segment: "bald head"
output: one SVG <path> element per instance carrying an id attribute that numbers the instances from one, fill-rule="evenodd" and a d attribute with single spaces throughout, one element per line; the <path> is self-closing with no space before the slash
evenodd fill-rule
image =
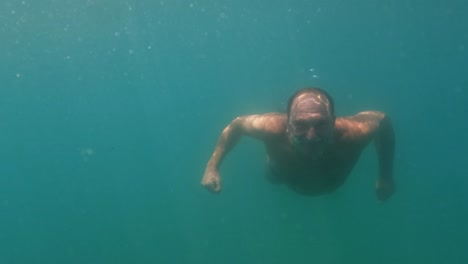
<path id="1" fill-rule="evenodd" d="M 287 122 L 287 132 L 291 143 L 297 151 L 306 155 L 311 158 L 315 159 L 321 157 L 324 152 L 333 141 L 335 119 L 332 98 L 323 90 L 316 88 L 308 88 L 297 91 L 289 100 Z"/>
<path id="2" fill-rule="evenodd" d="M 328 93 L 323 90 L 319 88 L 305 88 L 300 90 L 295 93 L 289 98 L 287 111 L 288 119 L 292 111 L 300 109 L 309 109 L 315 111 L 326 112 L 334 118 L 334 103 L 332 97 Z"/>

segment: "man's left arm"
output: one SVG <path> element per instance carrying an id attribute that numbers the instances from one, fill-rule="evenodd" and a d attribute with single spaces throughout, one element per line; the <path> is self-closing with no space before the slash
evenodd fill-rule
<path id="1" fill-rule="evenodd" d="M 362 135 L 364 138 L 373 139 L 377 153 L 379 165 L 378 178 L 376 184 L 376 192 L 378 200 L 386 200 L 395 192 L 395 186 L 393 176 L 393 169 L 395 145 L 395 139 L 393 127 L 389 117 L 385 113 L 374 111 L 369 111 L 365 112 L 361 112 L 351 118 L 361 124 L 356 126 L 355 135 Z"/>

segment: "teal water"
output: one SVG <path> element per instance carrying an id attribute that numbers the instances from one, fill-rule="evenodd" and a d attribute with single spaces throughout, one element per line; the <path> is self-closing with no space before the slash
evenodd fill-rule
<path id="1" fill-rule="evenodd" d="M 0 264 L 49 263 L 378 263 L 466 263 L 468 243 L 468 182 L 466 122 L 468 97 L 468 33 L 466 29 L 468 6 L 464 1 L 225 1 L 96 1 L 57 1 L 5 0 L 0 6 Z M 362 110 L 375 109 L 387 112 L 393 118 L 397 139 L 395 170 L 397 191 L 391 199 L 383 203 L 376 201 L 374 190 L 377 164 L 373 145 L 366 149 L 348 181 L 335 193 L 320 197 L 303 197 L 283 187 L 270 185 L 263 177 L 265 157 L 262 144 L 250 139 L 242 139 L 222 166 L 223 191 L 219 196 L 208 193 L 199 184 L 206 163 L 221 131 L 233 118 L 240 115 L 284 110 L 287 96 L 303 86 L 318 86 L 327 90 L 335 98 L 337 115 L 350 115 Z"/>

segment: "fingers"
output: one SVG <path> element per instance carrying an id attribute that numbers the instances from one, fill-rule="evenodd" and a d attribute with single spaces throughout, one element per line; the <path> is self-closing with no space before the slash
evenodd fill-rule
<path id="1" fill-rule="evenodd" d="M 380 201 L 384 201 L 389 198 L 389 195 L 381 192 L 377 192 L 377 199 Z"/>
<path id="2" fill-rule="evenodd" d="M 205 188 L 209 191 L 213 193 L 219 193 L 221 191 L 221 187 L 218 184 L 214 183 L 213 184 L 205 185 Z"/>
<path id="3" fill-rule="evenodd" d="M 391 197 L 395 190 L 391 189 L 379 188 L 376 193 L 377 195 L 377 199 L 381 201 L 384 201 Z"/>
<path id="4" fill-rule="evenodd" d="M 215 182 L 211 185 L 210 186 L 209 190 L 214 193 L 219 193 L 221 190 L 221 186 L 219 182 Z"/>
<path id="5" fill-rule="evenodd" d="M 384 201 L 391 197 L 395 191 L 395 185 L 392 179 L 380 178 L 376 183 L 376 191 L 377 199 L 381 201 Z"/>
<path id="6" fill-rule="evenodd" d="M 221 184 L 219 180 L 213 180 L 209 182 L 202 182 L 202 185 L 209 191 L 213 193 L 219 193 L 221 190 Z"/>

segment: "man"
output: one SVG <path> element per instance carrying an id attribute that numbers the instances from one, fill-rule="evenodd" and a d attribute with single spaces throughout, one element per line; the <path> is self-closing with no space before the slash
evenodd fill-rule
<path id="1" fill-rule="evenodd" d="M 335 118 L 333 100 L 325 91 L 318 88 L 306 88 L 298 91 L 289 98 L 287 114 L 273 113 L 236 117 L 223 131 L 208 163 L 201 183 L 204 187 L 213 192 L 217 193 L 221 191 L 221 178 L 219 172 L 220 165 L 226 155 L 236 144 L 241 136 L 250 136 L 263 142 L 266 148 L 268 169 L 267 176 L 271 182 L 284 184 L 299 193 L 309 195 L 319 195 L 332 192 L 342 185 L 356 164 L 363 149 L 373 140 L 377 151 L 379 166 L 376 188 L 376 192 L 378 200 L 387 200 L 394 192 L 393 170 L 394 148 L 394 134 L 392 125 L 389 118 L 385 113 L 374 111 L 361 112 L 353 116 Z"/>

